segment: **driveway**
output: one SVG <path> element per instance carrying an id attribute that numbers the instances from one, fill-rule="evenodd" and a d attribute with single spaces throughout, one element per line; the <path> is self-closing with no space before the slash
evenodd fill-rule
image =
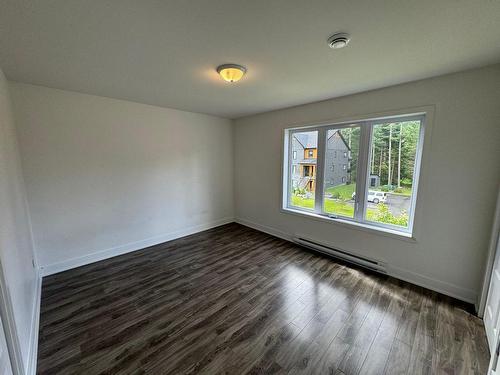
<path id="1" fill-rule="evenodd" d="M 404 209 L 408 214 L 410 207 L 411 201 L 411 197 L 398 194 L 387 193 L 387 199 L 386 203 L 388 207 L 390 212 L 395 216 L 399 216 Z M 369 203 L 369 207 L 376 208 L 376 204 Z"/>
<path id="2" fill-rule="evenodd" d="M 398 194 L 387 193 L 387 199 L 386 204 L 388 207 L 390 212 L 395 216 L 400 216 L 403 210 L 408 213 L 410 208 L 411 201 L 411 197 Z M 377 210 L 377 204 L 369 202 L 367 208 L 374 209 L 372 210 Z M 354 206 L 353 200 L 346 202 Z"/>

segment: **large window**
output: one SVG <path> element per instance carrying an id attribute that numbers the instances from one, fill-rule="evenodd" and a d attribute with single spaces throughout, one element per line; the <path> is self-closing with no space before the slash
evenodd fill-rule
<path id="1" fill-rule="evenodd" d="M 423 137 L 424 114 L 420 114 L 321 126 L 286 130 L 285 143 L 284 208 L 299 212 L 320 215 L 334 219 L 342 219 L 356 223 L 408 233 L 412 233 L 421 152 Z M 291 157 L 299 154 L 302 158 Z"/>
<path id="2" fill-rule="evenodd" d="M 318 147 L 318 131 L 294 131 L 291 137 L 291 148 L 294 156 L 302 156 L 293 158 L 290 162 L 291 172 L 289 182 L 290 190 L 294 193 L 289 195 L 289 206 L 299 208 L 310 210 L 314 210 L 315 202 L 315 194 L 317 171 L 317 158 L 314 157 L 314 152 Z"/>

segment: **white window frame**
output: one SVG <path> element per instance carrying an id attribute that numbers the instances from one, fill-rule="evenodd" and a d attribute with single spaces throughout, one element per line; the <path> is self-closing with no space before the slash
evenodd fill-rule
<path id="1" fill-rule="evenodd" d="M 429 114 L 425 112 L 407 114 L 403 113 L 381 117 L 309 125 L 284 129 L 284 136 L 282 186 L 282 210 L 286 212 L 301 214 L 344 224 L 349 224 L 368 229 L 410 238 L 414 238 L 416 205 L 419 188 L 419 179 L 421 172 L 421 163 L 423 151 L 425 130 Z M 370 171 L 368 166 L 372 143 L 372 130 L 375 125 L 392 121 L 396 122 L 415 121 L 420 120 L 420 129 L 416 152 L 412 187 L 413 187 L 410 205 L 408 227 L 404 228 L 388 224 L 369 221 L 366 218 L 367 195 L 370 187 Z M 356 196 L 354 214 L 354 218 L 333 215 L 323 211 L 323 195 L 325 171 L 324 167 L 327 130 L 350 127 L 360 127 L 360 139 L 357 172 L 358 176 L 365 176 L 356 182 Z M 318 136 L 316 184 L 314 210 L 291 205 L 292 189 L 291 177 L 292 137 L 295 132 L 318 131 Z"/>

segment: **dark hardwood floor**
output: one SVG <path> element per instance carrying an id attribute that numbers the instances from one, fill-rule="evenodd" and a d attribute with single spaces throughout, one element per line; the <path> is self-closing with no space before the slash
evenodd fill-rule
<path id="1" fill-rule="evenodd" d="M 230 224 L 215 229 L 44 278 L 43 288 L 38 367 L 39 374 L 272 374 L 486 374 L 489 357 L 482 321 L 468 312 L 469 307 L 455 300 L 392 278 L 362 270 L 311 252 L 285 241 L 237 224 Z"/>

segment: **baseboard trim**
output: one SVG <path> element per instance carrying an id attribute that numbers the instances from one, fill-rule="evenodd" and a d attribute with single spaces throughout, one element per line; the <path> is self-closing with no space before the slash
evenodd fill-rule
<path id="1" fill-rule="evenodd" d="M 439 280 L 405 269 L 391 265 L 387 265 L 389 275 L 401 280 L 406 281 L 451 297 L 461 300 L 474 305 L 476 308 L 476 305 L 478 294 L 472 290 L 468 289 L 446 282 Z"/>
<path id="2" fill-rule="evenodd" d="M 437 292 L 475 305 L 476 307 L 478 295 L 477 292 L 446 282 L 435 279 L 406 269 L 392 265 L 386 261 L 385 261 L 387 268 L 387 274 L 393 277 Z M 292 242 L 293 234 L 282 231 L 275 228 L 264 225 L 242 218 L 236 218 L 235 222 L 266 233 L 285 240 Z"/>
<path id="3" fill-rule="evenodd" d="M 40 267 L 42 277 L 48 276 L 54 274 L 96 262 L 142 249 L 151 246 L 176 239 L 193 234 L 219 226 L 230 223 L 235 221 L 233 217 L 225 218 L 179 230 L 152 237 L 142 240 L 129 243 L 111 248 L 98 251 L 87 255 Z"/>
<path id="4" fill-rule="evenodd" d="M 28 352 L 28 362 L 25 368 L 27 369 L 26 374 L 29 375 L 35 375 L 37 366 L 38 343 L 39 333 L 40 312 L 41 300 L 42 276 L 39 269 L 37 269 L 37 277 L 36 286 L 33 309 L 32 314 L 32 320 L 30 330 L 30 346 Z"/>
<path id="5" fill-rule="evenodd" d="M 274 236 L 288 241 L 292 242 L 294 236 L 290 234 L 277 229 L 250 221 L 242 218 L 235 218 L 235 222 L 240 224 L 257 230 Z"/>
<path id="6" fill-rule="evenodd" d="M 189 235 L 233 222 L 252 228 L 285 240 L 292 242 L 293 234 L 265 225 L 241 218 L 233 218 L 231 217 L 218 220 L 208 223 L 187 228 L 182 230 L 171 232 L 139 241 L 134 242 L 100 251 L 84 256 L 46 266 L 41 267 L 40 271 L 42 277 L 54 274 L 116 256 L 121 255 Z M 476 305 L 478 296 L 477 292 L 446 282 L 429 277 L 394 265 L 387 263 L 388 274 L 394 277 L 408 282 L 446 295 Z M 40 283 L 38 294 L 41 292 L 41 280 Z"/>

